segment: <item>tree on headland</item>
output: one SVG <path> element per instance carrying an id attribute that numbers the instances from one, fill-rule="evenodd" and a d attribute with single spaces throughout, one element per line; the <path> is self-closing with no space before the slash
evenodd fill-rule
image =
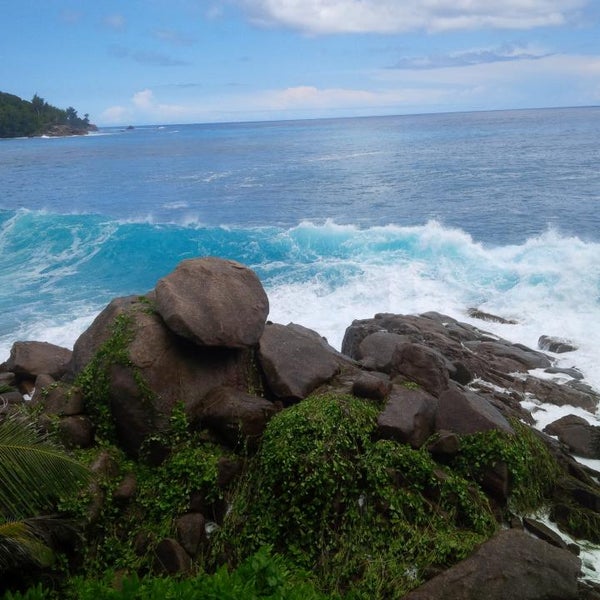
<path id="1" fill-rule="evenodd" d="M 77 110 L 71 106 L 63 110 L 49 104 L 41 97 L 36 92 L 30 102 L 11 94 L 0 92 L 0 138 L 21 137 L 40 135 L 70 135 L 83 134 L 96 129 L 89 121 L 87 113 L 84 118 L 78 117 Z"/>

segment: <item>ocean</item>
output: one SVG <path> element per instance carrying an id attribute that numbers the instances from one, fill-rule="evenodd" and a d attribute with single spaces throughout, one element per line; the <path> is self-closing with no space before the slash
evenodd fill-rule
<path id="1" fill-rule="evenodd" d="M 85 137 L 0 140 L 0 361 L 7 358 L 13 341 L 30 339 L 70 346 L 113 297 L 147 292 L 182 259 L 210 255 L 238 260 L 256 270 L 270 298 L 270 321 L 299 323 L 317 331 L 339 350 L 346 327 L 355 319 L 368 318 L 379 312 L 412 313 L 436 310 L 533 348 L 542 334 L 568 339 L 579 349 L 556 357 L 559 366 L 578 366 L 591 386 L 600 391 L 600 107 L 275 122 L 109 128 Z M 511 325 L 476 321 L 466 314 L 471 306 L 518 322 Z M 540 426 L 567 412 L 583 412 L 540 406 L 537 416 Z M 589 421 L 598 424 L 598 414 L 584 414 Z"/>

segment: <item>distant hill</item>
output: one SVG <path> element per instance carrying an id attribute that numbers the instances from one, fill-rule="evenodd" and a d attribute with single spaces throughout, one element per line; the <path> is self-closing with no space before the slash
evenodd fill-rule
<path id="1" fill-rule="evenodd" d="M 49 104 L 42 98 L 35 93 L 31 101 L 23 100 L 17 96 L 8 93 L 0 92 L 0 138 L 4 138 L 45 135 L 53 136 L 74 135 L 82 135 L 97 129 L 96 125 L 91 124 L 86 113 L 83 118 L 79 117 L 76 110 L 72 107 L 63 110 Z"/>

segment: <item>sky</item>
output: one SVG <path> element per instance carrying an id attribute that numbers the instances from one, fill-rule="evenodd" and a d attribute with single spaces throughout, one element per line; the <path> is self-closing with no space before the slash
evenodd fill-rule
<path id="1" fill-rule="evenodd" d="M 30 100 L 36 93 L 60 109 L 72 106 L 99 126 L 246 121 L 596 105 L 600 105 L 600 0 L 0 0 L 0 90 Z"/>

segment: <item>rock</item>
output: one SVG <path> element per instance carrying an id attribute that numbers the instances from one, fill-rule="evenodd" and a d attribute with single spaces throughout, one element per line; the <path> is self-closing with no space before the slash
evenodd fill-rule
<path id="1" fill-rule="evenodd" d="M 549 543 L 559 548 L 566 549 L 568 548 L 567 544 L 560 535 L 555 532 L 543 523 L 534 519 L 527 517 L 523 517 L 523 524 L 525 529 L 540 539 Z"/>
<path id="2" fill-rule="evenodd" d="M 399 346 L 411 340 L 408 337 L 384 331 L 378 331 L 369 335 L 362 340 L 359 345 L 357 358 L 367 367 L 377 371 L 381 371 L 389 374 L 393 365 L 394 354 Z"/>
<path id="3" fill-rule="evenodd" d="M 119 344 L 111 340 L 112 346 L 123 346 L 108 352 L 104 350 L 99 365 L 104 375 L 98 380 L 105 381 L 106 390 L 97 390 L 97 394 L 104 394 L 109 401 L 117 436 L 122 448 L 135 457 L 144 440 L 149 436 L 167 431 L 170 425 L 170 417 L 175 406 L 180 402 L 190 406 L 196 403 L 215 387 L 226 386 L 246 391 L 253 385 L 258 375 L 253 367 L 253 350 L 246 350 L 197 346 L 170 331 L 161 317 L 150 309 L 146 299 L 128 298 L 110 304 L 75 344 L 73 365 L 86 364 L 91 348 L 97 350 L 114 335 L 115 323 L 119 326 Z"/>
<path id="4" fill-rule="evenodd" d="M 392 384 L 386 374 L 380 373 L 366 373 L 362 372 L 354 381 L 352 387 L 352 394 L 358 397 L 375 400 L 383 400 L 390 392 L 392 388 Z"/>
<path id="5" fill-rule="evenodd" d="M 12 347 L 10 352 L 10 356 L 6 364 L 6 369 L 13 372 L 18 376 L 25 376 L 30 378 L 34 378 L 38 375 L 43 374 L 47 374 L 56 379 L 62 377 L 65 373 L 72 354 L 70 350 L 47 342 L 27 341 L 25 342 L 15 342 Z"/>
<path id="6" fill-rule="evenodd" d="M 56 383 L 42 389 L 38 396 L 38 378 L 36 381 L 36 392 L 33 401 L 42 405 L 43 414 L 63 416 L 70 416 L 82 414 L 84 411 L 84 405 L 83 396 L 80 389 L 63 383 Z"/>
<path id="7" fill-rule="evenodd" d="M 499 340 L 497 341 L 488 341 L 466 342 L 465 346 L 485 359 L 497 364 L 505 372 L 517 371 L 524 372 L 533 369 L 551 367 L 551 360 L 544 354 L 518 344 L 512 344 Z"/>
<path id="8" fill-rule="evenodd" d="M 517 324 L 517 321 L 510 319 L 508 319 L 482 311 L 476 308 L 468 308 L 467 313 L 470 317 L 490 322 L 498 323 L 503 324 Z"/>
<path id="9" fill-rule="evenodd" d="M 584 418 L 573 415 L 567 415 L 551 423 L 544 428 L 544 432 L 558 437 L 560 441 L 567 445 L 570 451 L 577 455 L 587 458 L 600 459 L 600 427 L 589 424 Z"/>
<path id="10" fill-rule="evenodd" d="M 268 299 L 258 278 L 254 272 L 237 262 L 215 258 L 183 260 L 175 270 L 157 283 L 155 290 L 156 309 L 173 332 L 201 346 L 216 346 L 232 348 L 241 348 L 256 345 L 262 334 L 269 308 Z"/>
<path id="11" fill-rule="evenodd" d="M 114 490 L 113 495 L 114 500 L 121 503 L 127 503 L 134 497 L 137 491 L 137 479 L 134 473 L 130 472 L 131 473 L 126 473 L 118 487 Z"/>
<path id="12" fill-rule="evenodd" d="M 577 600 L 580 560 L 568 551 L 557 548 L 516 529 L 509 529 L 500 532 L 484 544 L 472 555 L 424 584 L 403 597 L 403 600 L 471 600 L 478 598 L 489 600 Z"/>
<path id="13" fill-rule="evenodd" d="M 560 338 L 543 335 L 538 339 L 538 347 L 542 350 L 557 353 L 564 353 L 577 350 L 577 347 L 568 340 L 565 340 Z"/>
<path id="14" fill-rule="evenodd" d="M 269 391 L 276 397 L 286 402 L 294 402 L 304 399 L 316 388 L 332 379 L 340 370 L 342 365 L 350 361 L 338 353 L 316 332 L 296 324 L 281 325 L 277 324 L 268 324 L 260 340 L 259 347 L 259 359 Z"/>
<path id="15" fill-rule="evenodd" d="M 420 448 L 433 433 L 434 429 L 437 404 L 437 400 L 431 395 L 422 390 L 411 390 L 395 384 L 382 412 L 378 416 L 375 436 L 379 439 L 389 439 L 409 444 L 415 448 Z"/>
<path id="16" fill-rule="evenodd" d="M 577 368 L 573 367 L 569 368 L 555 367 L 549 367 L 543 371 L 549 374 L 564 374 L 576 380 L 583 380 L 583 374 Z"/>
<path id="17" fill-rule="evenodd" d="M 443 462 L 445 458 L 450 458 L 456 455 L 460 449 L 460 440 L 458 436 L 450 431 L 437 431 L 437 436 L 428 444 L 427 448 L 430 453 L 439 460 Z"/>
<path id="18" fill-rule="evenodd" d="M 58 430 L 59 436 L 63 444 L 68 448 L 88 448 L 92 446 L 94 442 L 94 428 L 89 418 L 83 415 L 67 416 L 60 419 L 58 423 Z"/>
<path id="19" fill-rule="evenodd" d="M 219 434 L 230 445 L 235 448 L 237 445 L 246 443 L 250 449 L 255 449 L 269 421 L 278 409 L 273 403 L 263 398 L 249 394 L 233 388 L 217 387 L 210 392 L 203 400 L 196 405 L 188 415 L 191 426 L 207 427 Z"/>
<path id="20" fill-rule="evenodd" d="M 35 378 L 34 385 L 34 389 L 31 398 L 32 405 L 38 405 L 44 402 L 51 386 L 55 386 L 58 385 L 55 379 L 51 376 L 47 374 L 40 374 Z"/>
<path id="21" fill-rule="evenodd" d="M 525 394 L 529 394 L 535 396 L 538 400 L 558 406 L 570 405 L 594 412 L 599 404 L 600 399 L 600 395 L 587 386 L 581 385 L 580 382 L 574 381 L 563 384 L 530 376 L 528 376 L 523 380 L 514 380 L 513 387 Z"/>
<path id="22" fill-rule="evenodd" d="M 444 430 L 453 432 L 460 435 L 469 434 L 497 429 L 509 433 L 514 433 L 508 422 L 502 415 L 489 401 L 472 391 L 461 389 L 454 384 L 439 396 L 435 430 Z"/>
<path id="23" fill-rule="evenodd" d="M 204 516 L 200 513 L 188 513 L 179 518 L 175 522 L 175 528 L 178 541 L 190 557 L 195 557 L 204 544 L 209 540 L 206 535 L 205 526 L 206 522 Z"/>
<path id="24" fill-rule="evenodd" d="M 101 311 L 88 328 L 75 342 L 71 359 L 68 369 L 68 377 L 72 379 L 83 370 L 83 369 L 92 359 L 101 346 L 110 339 L 113 333 L 113 326 L 117 318 L 122 315 L 126 315 L 132 307 L 139 307 L 141 296 L 130 296 L 113 299 L 104 310 Z"/>
<path id="25" fill-rule="evenodd" d="M 0 415 L 8 413 L 15 405 L 21 404 L 25 402 L 23 395 L 17 391 L 8 391 L 6 392 L 0 393 Z"/>
<path id="26" fill-rule="evenodd" d="M 445 360 L 438 352 L 420 344 L 404 343 L 397 347 L 393 357 L 392 376 L 401 376 L 420 385 L 428 392 L 436 397 L 448 388 L 449 380 L 448 369 Z"/>
<path id="27" fill-rule="evenodd" d="M 242 459 L 223 456 L 218 459 L 217 466 L 217 486 L 221 491 L 225 491 L 229 486 L 241 473 L 243 469 L 243 463 Z"/>
<path id="28" fill-rule="evenodd" d="M 182 546 L 174 538 L 165 538 L 159 542 L 155 550 L 154 571 L 158 573 L 163 573 L 168 575 L 183 574 L 188 572 L 191 568 L 191 562 L 190 558 Z"/>

